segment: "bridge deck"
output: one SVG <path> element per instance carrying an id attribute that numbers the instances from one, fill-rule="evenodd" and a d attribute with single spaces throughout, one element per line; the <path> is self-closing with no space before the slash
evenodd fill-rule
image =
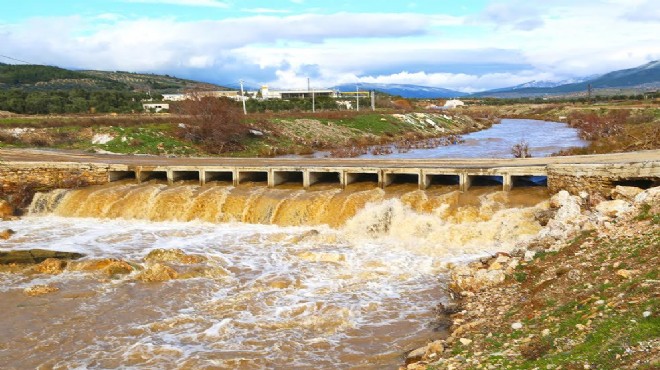
<path id="1" fill-rule="evenodd" d="M 396 182 L 415 182 L 423 189 L 435 183 L 456 183 L 462 190 L 466 190 L 474 183 L 499 181 L 507 191 L 518 181 L 530 182 L 532 177 L 547 177 L 549 166 L 573 166 L 577 173 L 582 165 L 604 173 L 615 171 L 619 177 L 660 177 L 660 150 L 613 154 L 515 159 L 460 158 L 454 159 L 361 159 L 313 158 L 237 158 L 215 157 L 171 158 L 167 157 L 135 155 L 93 154 L 80 152 L 24 149 L 0 149 L 0 160 L 6 164 L 55 165 L 75 165 L 91 164 L 108 166 L 108 182 L 133 177 L 139 182 L 157 178 L 166 179 L 170 182 L 182 180 L 196 180 L 203 184 L 210 181 L 230 181 L 237 185 L 246 181 L 262 181 L 273 187 L 286 182 L 300 182 L 306 188 L 318 182 L 335 182 L 343 186 L 358 181 L 373 181 L 384 187 Z"/>

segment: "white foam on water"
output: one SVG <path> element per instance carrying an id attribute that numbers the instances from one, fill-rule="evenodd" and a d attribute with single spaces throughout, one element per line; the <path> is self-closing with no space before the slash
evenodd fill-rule
<path id="1" fill-rule="evenodd" d="M 433 317 L 432 309 L 443 297 L 439 286 L 446 262 L 510 245 L 534 231 L 526 210 L 494 209 L 472 218 L 454 219 L 437 214 L 420 214 L 396 199 L 368 204 L 339 230 L 323 226 L 285 227 L 236 223 L 215 224 L 200 222 L 157 222 L 115 219 L 67 218 L 49 215 L 27 217 L 3 224 L 17 232 L 10 240 L 0 242 L 0 250 L 37 248 L 85 253 L 87 258 L 116 258 L 141 263 L 146 255 L 155 248 L 180 249 L 189 254 L 201 254 L 209 258 L 209 264 L 227 269 L 230 275 L 220 278 L 200 278 L 148 284 L 128 278 L 94 284 L 99 294 L 78 304 L 76 314 L 83 313 L 89 317 L 123 309 L 131 310 L 132 315 L 117 315 L 116 323 L 92 342 L 73 344 L 59 352 L 43 353 L 44 357 L 66 357 L 76 366 L 97 367 L 106 359 L 121 359 L 136 366 L 161 367 L 175 363 L 180 367 L 196 368 L 211 364 L 223 368 L 246 366 L 251 368 L 294 367 L 351 367 L 342 359 L 354 353 L 379 357 L 387 353 L 395 364 L 408 343 L 432 335 L 428 323 Z M 12 275 L 0 274 L 0 286 L 26 287 L 38 283 L 56 283 L 65 293 L 69 283 L 85 280 L 84 274 L 66 272 L 52 277 L 37 275 L 16 280 Z M 65 330 L 72 336 L 84 329 L 73 324 Z M 66 320 L 67 314 L 59 313 Z"/>

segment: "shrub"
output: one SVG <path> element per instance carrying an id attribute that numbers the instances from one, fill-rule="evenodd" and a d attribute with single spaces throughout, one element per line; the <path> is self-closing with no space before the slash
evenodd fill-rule
<path id="1" fill-rule="evenodd" d="M 241 141 L 248 134 L 248 128 L 241 123 L 241 110 L 235 102 L 225 98 L 203 97 L 199 97 L 181 102 L 177 107 L 180 113 L 186 116 L 184 120 L 185 124 L 180 126 L 179 135 L 183 138 L 199 144 L 208 152 L 217 154 L 225 152 L 244 149 Z"/>
<path id="2" fill-rule="evenodd" d="M 516 158 L 531 158 L 532 156 L 530 152 L 529 144 L 526 140 L 522 140 L 512 146 L 511 151 L 512 155 Z"/>

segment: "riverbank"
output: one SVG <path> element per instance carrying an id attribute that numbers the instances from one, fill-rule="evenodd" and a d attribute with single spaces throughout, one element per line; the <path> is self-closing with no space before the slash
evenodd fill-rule
<path id="1" fill-rule="evenodd" d="M 632 102 L 602 104 L 574 103 L 514 104 L 497 106 L 469 105 L 464 109 L 483 115 L 502 117 L 544 120 L 566 123 L 581 131 L 580 138 L 589 141 L 589 145 L 560 151 L 554 155 L 572 155 L 613 153 L 656 149 L 660 148 L 660 103 L 656 101 L 630 101 Z"/>
<path id="2" fill-rule="evenodd" d="M 13 115 L 0 118 L 0 147 L 68 149 L 96 152 L 108 152 L 120 154 L 145 154 L 169 156 L 193 156 L 216 155 L 244 157 L 268 157 L 290 154 L 308 154 L 318 151 L 335 151 L 337 157 L 353 156 L 371 146 L 389 144 L 402 148 L 426 139 L 450 137 L 487 128 L 497 121 L 496 117 L 483 116 L 479 113 L 464 114 L 460 112 L 401 112 L 391 111 L 373 112 L 332 111 L 314 113 L 296 112 L 265 114 L 252 114 L 243 118 L 237 129 L 246 132 L 229 152 L 198 144 L 186 132 L 188 126 L 184 123 L 189 117 L 170 114 L 147 114 L 90 116 L 82 115 L 60 116 L 25 116 Z"/>
<path id="3" fill-rule="evenodd" d="M 616 187 L 611 194 L 612 200 L 597 201 L 586 196 L 580 197 L 561 192 L 551 199 L 551 214 L 538 214 L 546 226 L 535 239 L 522 245 L 511 254 L 504 253 L 453 268 L 448 290 L 455 299 L 451 304 L 440 306 L 440 317 L 447 317 L 450 335 L 409 353 L 406 369 L 650 369 L 660 365 L 660 321 L 658 296 L 660 292 L 658 276 L 660 232 L 660 187 L 643 190 L 631 187 Z"/>

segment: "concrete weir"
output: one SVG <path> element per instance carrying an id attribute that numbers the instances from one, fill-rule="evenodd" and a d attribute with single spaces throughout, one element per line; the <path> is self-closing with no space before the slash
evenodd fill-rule
<path id="1" fill-rule="evenodd" d="M 269 187 L 276 187 L 283 184 L 298 184 L 303 188 L 308 189 L 316 184 L 335 184 L 343 188 L 353 183 L 362 182 L 374 183 L 374 187 L 385 188 L 393 184 L 404 183 L 416 184 L 421 190 L 437 185 L 455 185 L 462 191 L 466 191 L 472 186 L 479 186 L 500 184 L 504 190 L 509 190 L 514 186 L 545 186 L 547 177 L 546 169 L 538 166 L 518 168 L 503 167 L 486 169 L 480 168 L 410 168 L 340 167 L 314 167 L 310 168 L 290 167 L 217 167 L 213 166 L 199 167 L 187 167 L 183 166 L 163 167 L 136 166 L 133 170 L 108 170 L 108 181 L 111 182 L 133 178 L 140 182 L 157 179 L 164 180 L 171 184 L 184 180 L 197 181 L 201 185 L 214 181 L 228 182 L 238 186 L 247 182 L 263 183 Z M 540 181 L 517 181 L 517 179 L 528 179 L 541 177 Z"/>
<path id="2" fill-rule="evenodd" d="M 504 191 L 523 186 L 547 186 L 552 194 L 563 189 L 575 194 L 584 191 L 605 193 L 615 185 L 628 185 L 646 188 L 660 185 L 660 150 L 598 155 L 512 159 L 465 158 L 461 159 L 361 159 L 297 158 L 173 158 L 91 154 L 85 153 L 39 151 L 26 149 L 0 149 L 0 184 L 4 193 L 12 193 L 26 184 L 37 185 L 42 188 L 72 187 L 82 183 L 92 185 L 118 181 L 134 180 L 139 183 L 154 180 L 166 181 L 170 184 L 191 180 L 202 185 L 216 181 L 239 186 L 248 182 L 270 187 L 293 186 L 309 189 L 318 184 L 332 184 L 342 188 L 357 182 L 372 183 L 374 187 L 384 188 L 401 183 L 415 184 L 421 189 L 451 185 L 462 191 L 481 186 L 501 186 Z"/>

